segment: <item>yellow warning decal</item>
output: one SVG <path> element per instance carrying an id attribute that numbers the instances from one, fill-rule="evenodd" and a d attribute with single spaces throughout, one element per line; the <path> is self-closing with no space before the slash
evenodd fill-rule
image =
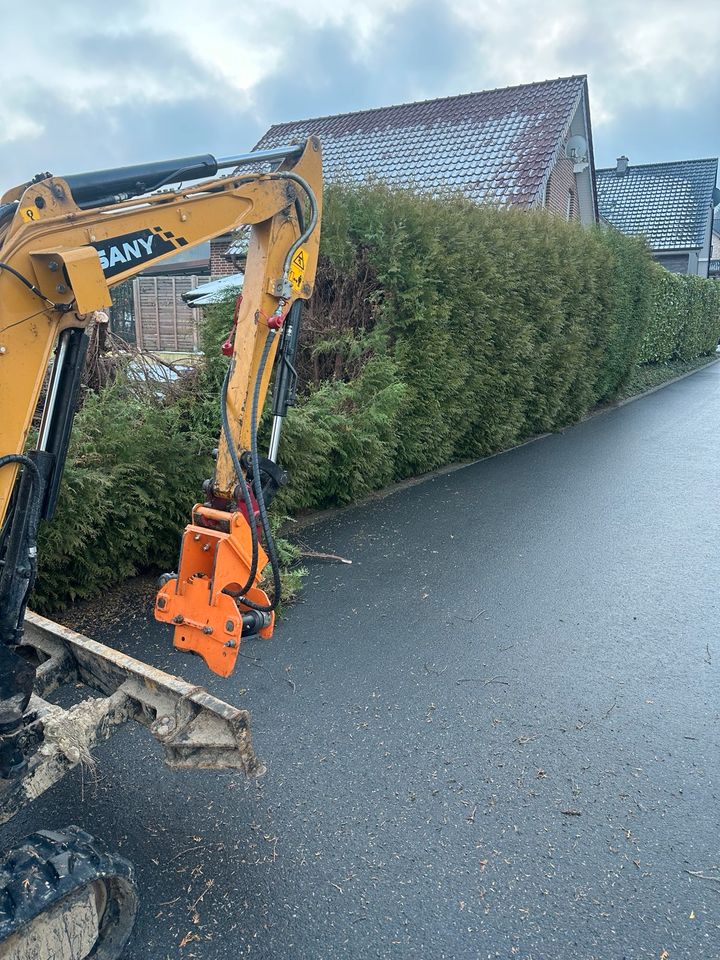
<path id="1" fill-rule="evenodd" d="M 307 263 L 307 251 L 303 248 L 299 248 L 296 252 L 291 263 L 288 275 L 289 280 L 296 292 L 301 293 L 302 283 Z"/>
<path id="2" fill-rule="evenodd" d="M 36 222 L 39 218 L 39 213 L 35 207 L 28 207 L 26 208 L 20 208 L 19 212 L 22 220 L 25 222 Z"/>

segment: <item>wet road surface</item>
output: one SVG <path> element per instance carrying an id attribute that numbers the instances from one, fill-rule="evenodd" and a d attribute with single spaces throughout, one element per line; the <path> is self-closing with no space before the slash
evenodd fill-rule
<path id="1" fill-rule="evenodd" d="M 4 844 L 37 828 L 79 823 L 135 862 L 144 898 L 128 960 L 259 958 L 519 958 L 523 960 L 711 960 L 720 956 L 720 882 L 702 877 L 720 876 L 720 636 L 720 365 L 714 365 L 654 394 L 526 446 L 335 516 L 301 532 L 308 546 L 353 559 L 352 566 L 313 562 L 302 602 L 290 609 L 272 641 L 246 643 L 234 677 L 223 681 L 171 650 L 168 631 L 148 618 L 148 581 L 136 581 L 123 600 L 87 609 L 73 622 L 86 633 L 207 687 L 220 697 L 252 710 L 255 747 L 270 769 L 261 782 L 246 782 L 240 774 L 172 773 L 162 768 L 159 748 L 144 729 L 126 729 L 98 751 L 97 777 L 76 771 L 3 830 Z"/>

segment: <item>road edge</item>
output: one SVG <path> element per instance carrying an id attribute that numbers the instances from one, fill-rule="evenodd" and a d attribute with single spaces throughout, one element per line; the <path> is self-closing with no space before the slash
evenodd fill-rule
<path id="1" fill-rule="evenodd" d="M 459 461 L 420 475 L 403 480 L 373 492 L 358 500 L 346 505 L 313 511 L 298 517 L 287 517 L 281 528 L 282 535 L 291 535 L 296 532 L 324 521 L 331 520 L 347 512 L 385 499 L 393 495 L 423 483 L 446 476 L 465 468 L 502 456 L 553 435 L 558 435 L 587 421 L 612 412 L 687 378 L 720 362 L 720 357 L 715 357 L 704 364 L 620 401 L 599 406 L 588 412 L 576 422 L 558 431 L 550 431 L 533 436 L 510 447 L 471 461 Z"/>

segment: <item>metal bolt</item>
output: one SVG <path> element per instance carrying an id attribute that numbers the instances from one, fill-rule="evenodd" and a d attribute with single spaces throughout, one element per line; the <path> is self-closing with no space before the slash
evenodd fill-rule
<path id="1" fill-rule="evenodd" d="M 176 724 L 174 718 L 167 716 L 162 716 L 155 721 L 151 726 L 151 730 L 154 735 L 160 737 L 167 737 L 175 730 Z"/>
<path id="2" fill-rule="evenodd" d="M 176 624 L 182 624 L 184 621 L 184 616 L 183 616 L 179 614 L 173 618 L 172 622 Z"/>
<path id="3" fill-rule="evenodd" d="M 50 261 L 48 265 L 48 269 L 52 272 L 54 272 L 58 270 L 58 263 L 55 261 Z"/>
<path id="4" fill-rule="evenodd" d="M 61 294 L 62 294 L 66 293 L 67 289 L 66 285 L 59 283 L 56 287 L 56 291 Z"/>
<path id="5" fill-rule="evenodd" d="M 166 602 L 167 604 L 166 598 L 160 596 L 157 600 L 157 604 L 158 608 L 163 609 L 166 607 Z"/>
<path id="6" fill-rule="evenodd" d="M 200 541 L 201 537 L 201 535 L 199 534 L 195 534 L 193 538 L 195 542 L 196 542 Z"/>
<path id="7" fill-rule="evenodd" d="M 229 640 L 223 645 L 226 647 L 231 648 L 235 648 L 236 646 L 236 641 L 234 640 Z"/>
<path id="8" fill-rule="evenodd" d="M 206 635 L 211 635 L 213 632 L 213 628 L 210 626 L 206 626 L 202 628 L 202 633 Z"/>
<path id="9" fill-rule="evenodd" d="M 0 346 L 0 355 L 4 355 L 7 351 L 7 348 L 4 346 Z"/>
<path id="10" fill-rule="evenodd" d="M 227 622 L 226 620 L 225 628 L 227 632 L 233 632 L 235 628 L 235 625 L 233 620 L 228 620 Z"/>
<path id="11" fill-rule="evenodd" d="M 210 549 L 210 545 L 209 543 L 205 543 L 202 548 L 203 552 L 208 552 Z"/>

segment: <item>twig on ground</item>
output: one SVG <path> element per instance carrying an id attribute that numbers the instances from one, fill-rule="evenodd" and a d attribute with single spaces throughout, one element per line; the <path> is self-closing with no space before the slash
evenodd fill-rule
<path id="1" fill-rule="evenodd" d="M 192 905 L 188 908 L 191 912 L 195 910 L 197 906 L 204 898 L 207 893 L 211 889 L 215 882 L 214 878 L 207 881 L 207 882 L 204 890 Z"/>
<path id="2" fill-rule="evenodd" d="M 482 678 L 460 678 L 456 680 L 456 684 L 458 685 L 465 682 L 479 682 L 483 684 L 483 686 L 495 683 L 509 686 L 509 681 L 507 681 L 498 676 Z"/>
<path id="3" fill-rule="evenodd" d="M 457 619 L 472 623 L 474 622 L 488 610 L 482 608 L 478 613 L 471 617 L 458 616 Z"/>
<path id="4" fill-rule="evenodd" d="M 576 730 L 580 731 L 586 728 L 596 721 L 599 718 L 592 718 L 587 721 L 578 721 L 576 724 Z M 617 706 L 617 702 L 618 701 L 614 700 L 610 707 L 599 719 L 603 719 L 607 718 L 610 714 Z"/>
<path id="5" fill-rule="evenodd" d="M 424 665 L 424 668 L 427 673 L 433 675 L 440 676 L 446 672 L 448 668 L 447 665 L 441 670 L 434 670 L 429 668 L 427 661 Z"/>
<path id="6" fill-rule="evenodd" d="M 708 875 L 700 871 L 695 871 L 686 869 L 682 871 L 694 878 L 704 880 L 713 881 L 720 884 L 720 874 L 716 875 Z M 709 868 L 712 869 L 719 869 L 714 867 Z"/>
<path id="7" fill-rule="evenodd" d="M 343 564 L 352 565 L 353 561 L 335 554 L 306 549 L 301 549 L 300 556 L 304 558 L 334 562 L 338 562 Z"/>
<path id="8" fill-rule="evenodd" d="M 268 668 L 264 666 L 261 660 L 251 655 L 238 652 L 238 656 L 242 657 L 251 661 L 255 665 L 266 672 L 274 681 L 276 679 Z"/>
<path id="9" fill-rule="evenodd" d="M 181 851 L 170 859 L 168 862 L 172 862 L 178 859 L 188 853 L 195 852 L 207 848 L 208 844 L 201 844 L 201 845 L 188 848 Z"/>

